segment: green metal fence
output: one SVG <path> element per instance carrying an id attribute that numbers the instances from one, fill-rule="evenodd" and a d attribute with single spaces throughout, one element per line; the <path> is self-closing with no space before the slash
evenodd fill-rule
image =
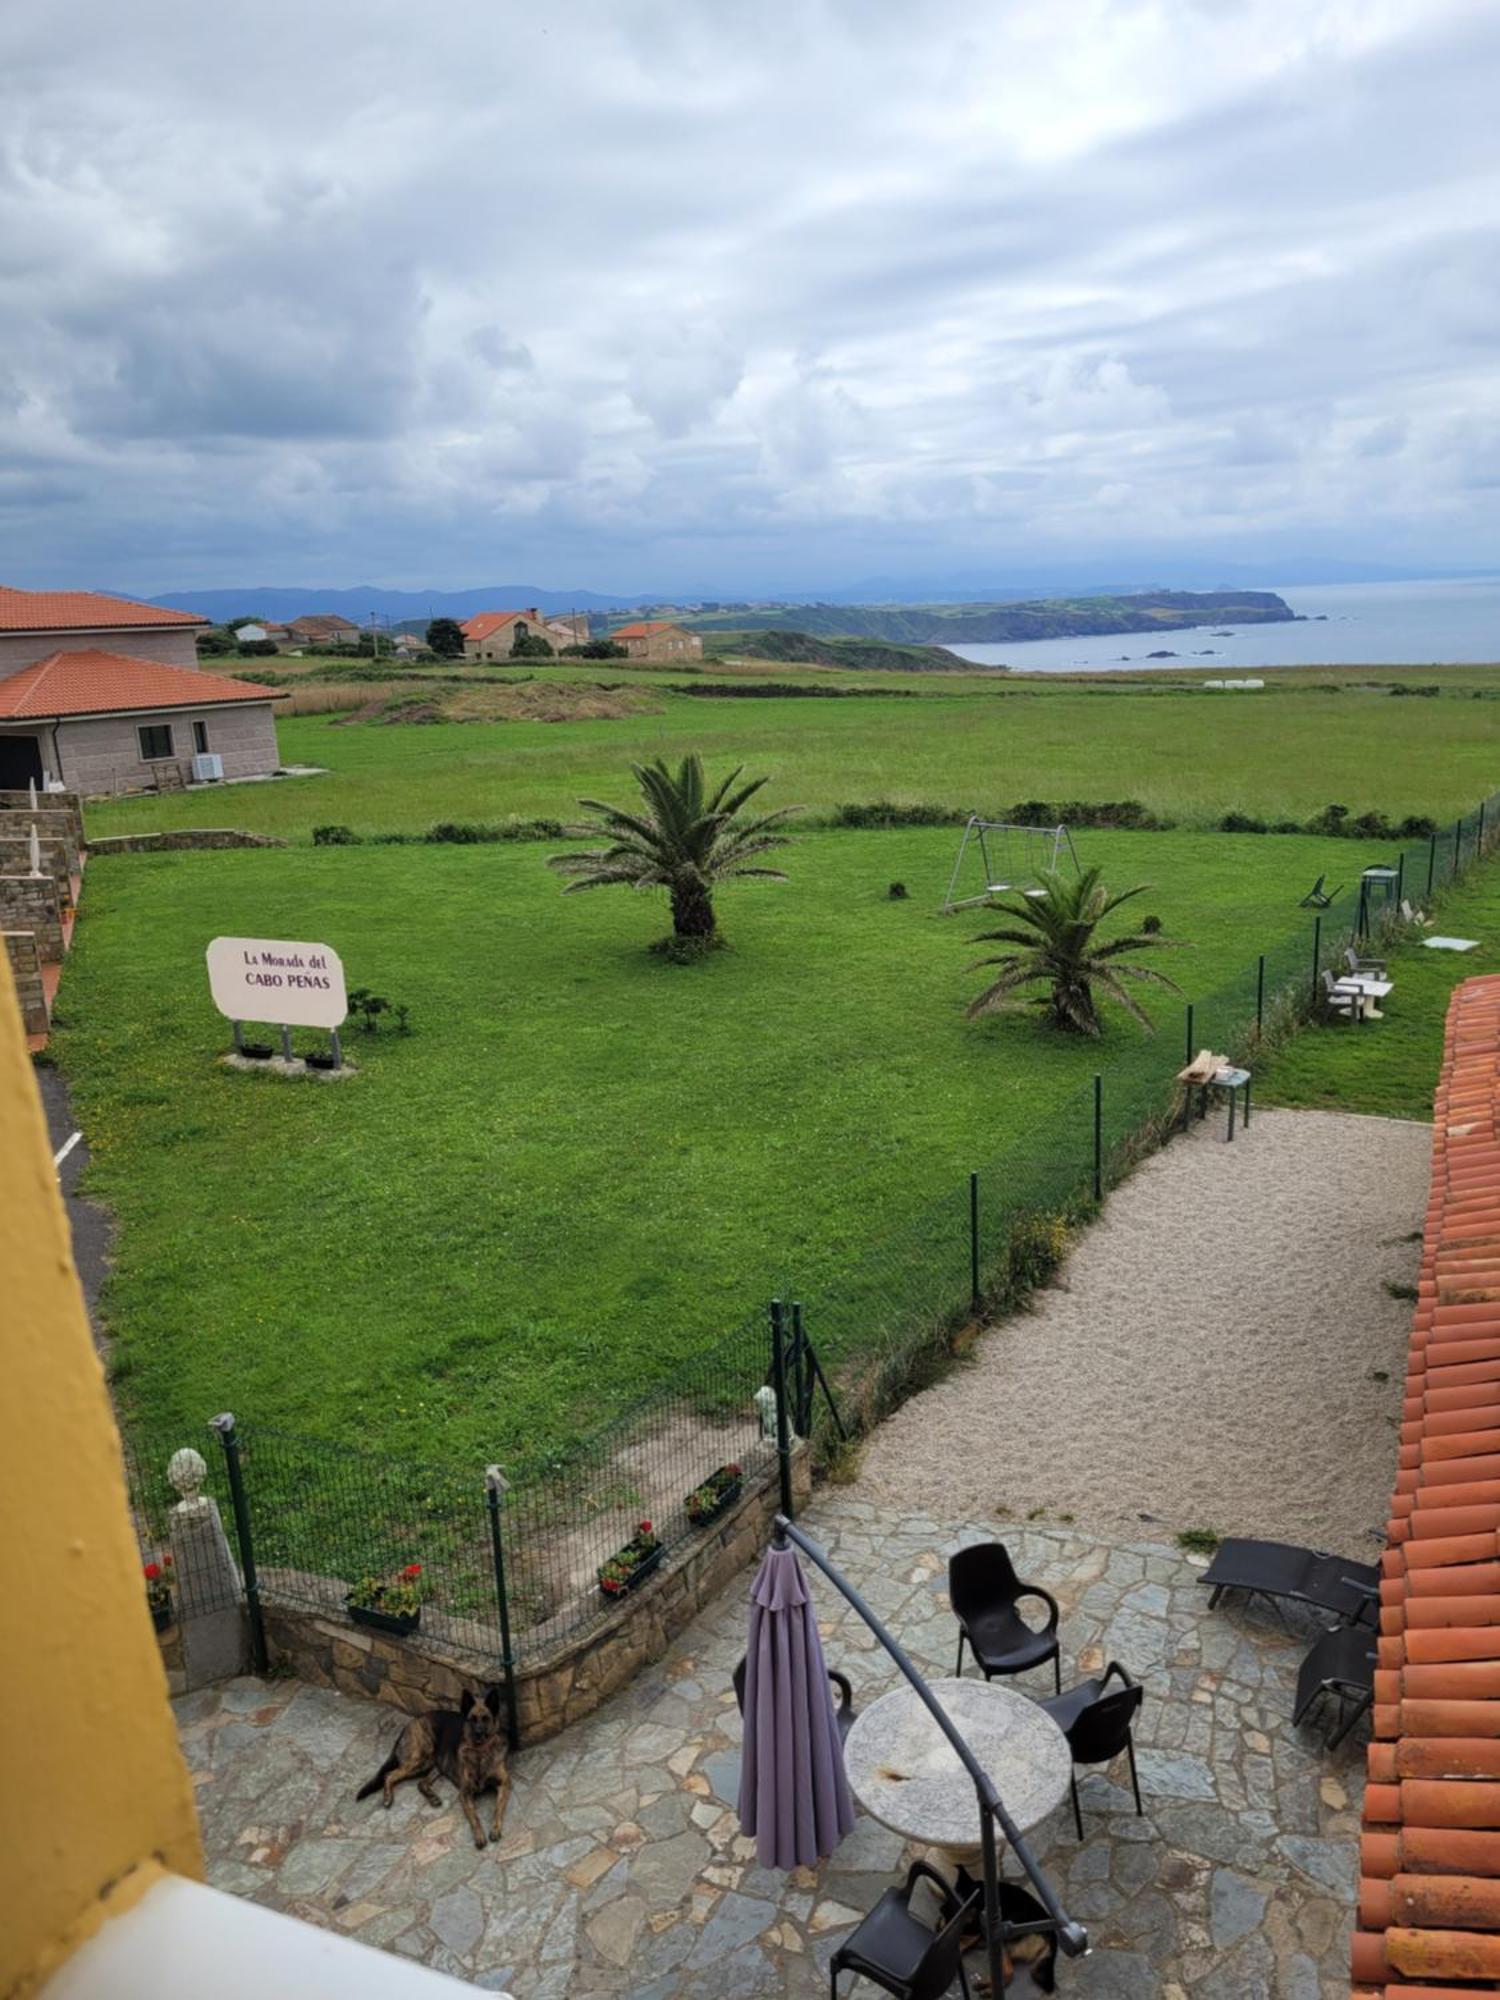
<path id="1" fill-rule="evenodd" d="M 184 1443 L 203 1451 L 213 1494 L 265 1601 L 342 1617 L 362 1584 L 418 1567 L 423 1631 L 493 1667 L 543 1654 L 606 1617 L 616 1600 L 600 1586 L 600 1570 L 649 1524 L 665 1560 L 706 1530 L 700 1489 L 712 1475 L 734 1467 L 742 1488 L 773 1479 L 779 1470 L 776 1412 L 763 1393 L 780 1379 L 771 1327 L 783 1326 L 786 1432 L 816 1435 L 824 1450 L 865 1428 L 940 1369 L 967 1328 L 1046 1281 L 1075 1226 L 1143 1154 L 1169 1135 L 1182 1101 L 1176 1073 L 1203 1046 L 1253 1065 L 1257 1047 L 1320 1008 L 1323 971 L 1342 972 L 1344 950 L 1396 917 L 1402 896 L 1420 905 L 1497 844 L 1500 792 L 1442 831 L 1394 850 L 1391 896 L 1362 895 L 1358 866 L 1327 908 L 1300 912 L 1297 922 L 1191 1002 L 1156 1007 L 1157 1031 L 1125 1045 L 1102 1070 L 1041 1116 L 1012 1129 L 992 1156 L 829 1279 L 779 1286 L 784 1313 L 767 1299 L 680 1367 L 670 1388 L 654 1390 L 560 1455 L 503 1466 L 419 1464 L 261 1426 L 247 1410 L 233 1439 L 131 1425 L 125 1455 L 143 1561 L 159 1561 L 173 1546 L 167 1460 Z"/>

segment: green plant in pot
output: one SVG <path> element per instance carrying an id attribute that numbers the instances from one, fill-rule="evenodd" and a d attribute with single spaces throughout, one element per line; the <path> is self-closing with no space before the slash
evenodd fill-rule
<path id="1" fill-rule="evenodd" d="M 659 1566 L 664 1546 L 649 1519 L 638 1522 L 634 1536 L 600 1567 L 596 1573 L 600 1589 L 608 1597 L 619 1597 L 632 1590 Z"/>
<path id="2" fill-rule="evenodd" d="M 346 1607 L 354 1623 L 403 1636 L 419 1625 L 424 1592 L 421 1563 L 410 1563 L 391 1578 L 367 1575 L 354 1584 L 346 1598 Z"/>
<path id="3" fill-rule="evenodd" d="M 694 1526 L 705 1526 L 727 1510 L 740 1496 L 743 1484 L 742 1467 L 736 1463 L 728 1463 L 718 1468 L 686 1497 L 684 1504 L 688 1518 Z"/>
<path id="4" fill-rule="evenodd" d="M 160 1560 L 153 1560 L 143 1564 L 143 1576 L 145 1581 L 147 1598 L 154 1628 L 159 1632 L 167 1628 L 173 1621 L 173 1589 L 175 1581 L 172 1555 L 164 1554 Z"/>

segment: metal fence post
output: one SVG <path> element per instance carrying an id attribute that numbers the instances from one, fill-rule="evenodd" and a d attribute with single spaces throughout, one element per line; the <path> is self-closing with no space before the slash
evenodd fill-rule
<path id="1" fill-rule="evenodd" d="M 979 1192 L 979 1173 L 972 1170 L 969 1177 L 969 1217 L 970 1253 L 971 1309 L 977 1315 L 982 1307 L 980 1267 Z"/>
<path id="2" fill-rule="evenodd" d="M 1194 1044 L 1194 1004 L 1190 1002 L 1186 1004 L 1185 1017 L 1185 1063 L 1191 1064 L 1195 1055 Z"/>
<path id="3" fill-rule="evenodd" d="M 1256 1033 L 1258 1038 L 1263 1034 L 1263 1025 L 1265 978 L 1265 957 L 1263 953 L 1258 957 L 1256 1012 Z"/>
<path id="4" fill-rule="evenodd" d="M 1093 1198 L 1097 1204 L 1102 1200 L 1103 1147 L 1102 1142 L 1102 1102 L 1103 1082 L 1102 1073 L 1096 1073 L 1094 1078 L 1093 1099 Z"/>
<path id="5" fill-rule="evenodd" d="M 1405 848 L 1398 853 L 1397 870 L 1397 879 L 1395 895 L 1396 911 L 1400 912 L 1402 903 L 1405 898 L 1404 871 L 1405 865 Z"/>
<path id="6" fill-rule="evenodd" d="M 1312 1001 L 1316 1004 L 1318 990 L 1321 954 L 1321 914 L 1317 914 L 1314 919 L 1311 988 Z"/>
<path id="7" fill-rule="evenodd" d="M 519 1744 L 516 1682 L 500 1514 L 501 1500 L 509 1485 L 497 1463 L 486 1468 L 485 1480 L 495 1586 L 500 1625 L 503 1673 L 506 1687 L 508 1712 L 507 1737 L 510 1749 L 515 1750 Z"/>
<path id="8" fill-rule="evenodd" d="M 781 1512 L 789 1519 L 795 1519 L 788 1418 L 784 1334 L 784 1310 L 781 1300 L 771 1301 L 770 1314 L 772 1349 L 773 1385 L 775 1397 L 780 1500 Z"/>
<path id="9" fill-rule="evenodd" d="M 1427 878 L 1427 895 L 1431 897 L 1434 887 L 1438 836 L 1435 830 L 1429 841 L 1429 852 Z"/>
<path id="10" fill-rule="evenodd" d="M 1461 814 L 1455 824 L 1454 835 L 1454 850 L 1452 872 L 1452 877 L 1456 878 L 1460 870 L 1463 820 Z"/>
<path id="11" fill-rule="evenodd" d="M 224 1452 L 251 1634 L 252 1656 L 256 1673 L 263 1676 L 268 1672 L 269 1658 L 254 1558 L 251 1522 L 233 1413 L 225 1412 L 213 1419 L 210 1426 L 218 1435 Z"/>
<path id="12" fill-rule="evenodd" d="M 1477 807 L 1476 859 L 1483 854 L 1485 831 L 1485 800 L 1482 796 Z"/>
<path id="13" fill-rule="evenodd" d="M 803 1326 L 803 1308 L 800 1300 L 791 1303 L 792 1383 L 795 1417 L 793 1428 L 796 1435 L 806 1438 L 811 1436 L 813 1388 L 813 1378 L 808 1344 Z"/>

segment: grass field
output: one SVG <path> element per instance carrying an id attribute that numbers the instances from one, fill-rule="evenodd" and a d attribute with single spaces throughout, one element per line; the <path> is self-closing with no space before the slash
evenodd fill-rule
<path id="1" fill-rule="evenodd" d="M 120 1218 L 119 1259 L 106 1299 L 121 1394 L 160 1421 L 195 1426 L 216 1409 L 419 1454 L 484 1456 L 559 1441 L 650 1386 L 757 1307 L 792 1273 L 802 1285 L 826 1283 L 1080 1088 L 1139 1034 L 1117 1018 L 1102 1046 L 1049 1037 L 1030 1017 L 966 1023 L 976 918 L 934 915 L 957 843 L 951 830 L 810 833 L 788 855 L 789 883 L 731 887 L 722 900 L 732 951 L 677 969 L 643 950 L 664 923 L 660 905 L 619 892 L 563 900 L 541 847 L 290 849 L 96 860 L 53 1043 L 94 1153 L 88 1185 Z M 1322 869 L 1347 877 L 1367 857 L 1357 843 L 1287 837 L 1098 833 L 1078 843 L 1116 885 L 1149 880 L 1148 909 L 1189 946 L 1159 960 L 1191 995 L 1217 987 L 1306 920 L 1296 898 Z M 321 938 L 340 950 L 350 977 L 412 1007 L 413 1034 L 348 1035 L 361 1077 L 328 1086 L 227 1073 L 214 1062 L 228 1038 L 207 997 L 202 950 L 219 933 Z M 421 757 L 454 744 L 452 731 L 371 731 L 334 738 L 350 772 L 367 744 Z M 391 763 L 370 816 L 435 816 L 435 796 Z M 581 784 L 575 767 L 516 777 L 518 809 Z M 1160 997 L 1162 1072 L 1180 1061 L 1182 1003 Z M 238 800 L 301 800 L 312 783 L 245 789 Z M 898 877 L 912 900 L 886 897 Z"/>
<path id="2" fill-rule="evenodd" d="M 392 725 L 290 716 L 279 727 L 284 760 L 328 767 L 325 776 L 104 803 L 89 811 L 93 834 L 226 824 L 307 841 L 317 823 L 346 823 L 363 832 L 422 830 L 436 820 L 570 815 L 580 792 L 619 799 L 628 788 L 628 761 L 697 748 L 711 761 L 734 760 L 773 774 L 772 801 L 825 811 L 838 803 L 887 799 L 993 812 L 1022 800 L 1138 798 L 1161 816 L 1206 828 L 1232 810 L 1301 821 L 1335 800 L 1359 812 L 1457 814 L 1490 788 L 1494 779 L 1493 708 L 1473 695 L 1500 693 L 1500 669 L 1445 669 L 1441 697 L 1394 699 L 1388 690 L 1403 674 L 1344 668 L 1275 676 L 1260 695 L 1208 694 L 1183 679 L 1082 681 L 912 678 L 913 695 L 891 693 L 850 700 L 798 698 L 713 699 L 670 693 L 670 675 L 608 675 L 652 690 L 660 712 L 610 721 Z M 828 684 L 815 670 L 781 669 L 775 678 Z"/>
<path id="3" fill-rule="evenodd" d="M 1340 1022 L 1306 1031 L 1281 1048 L 1264 1067 L 1264 1101 L 1430 1121 L 1442 1052 L 1444 1024 L 1453 986 L 1474 974 L 1500 971 L 1500 869 L 1493 861 L 1472 873 L 1441 898 L 1428 932 L 1475 939 L 1478 947 L 1465 955 L 1429 950 L 1421 943 L 1421 933 L 1405 933 L 1390 950 L 1389 963 L 1396 990 L 1384 1004 L 1384 1021 L 1352 1032 Z"/>

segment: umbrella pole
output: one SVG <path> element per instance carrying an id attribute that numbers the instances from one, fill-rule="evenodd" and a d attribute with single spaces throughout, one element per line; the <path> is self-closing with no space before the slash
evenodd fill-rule
<path id="1" fill-rule="evenodd" d="M 831 1582 L 871 1630 L 931 1714 L 974 1783 L 979 1807 L 981 1846 L 985 1878 L 985 1908 L 993 1994 L 1004 1992 L 1003 1968 L 994 1823 L 996 1819 L 1045 1910 L 1064 1953 L 1069 1957 L 1082 1956 L 1089 1950 L 1087 1930 L 1066 1916 L 991 1780 L 909 1656 L 819 1546 L 793 1524 L 783 1512 L 773 1519 L 773 1547 L 784 1548 L 789 1540 Z"/>

